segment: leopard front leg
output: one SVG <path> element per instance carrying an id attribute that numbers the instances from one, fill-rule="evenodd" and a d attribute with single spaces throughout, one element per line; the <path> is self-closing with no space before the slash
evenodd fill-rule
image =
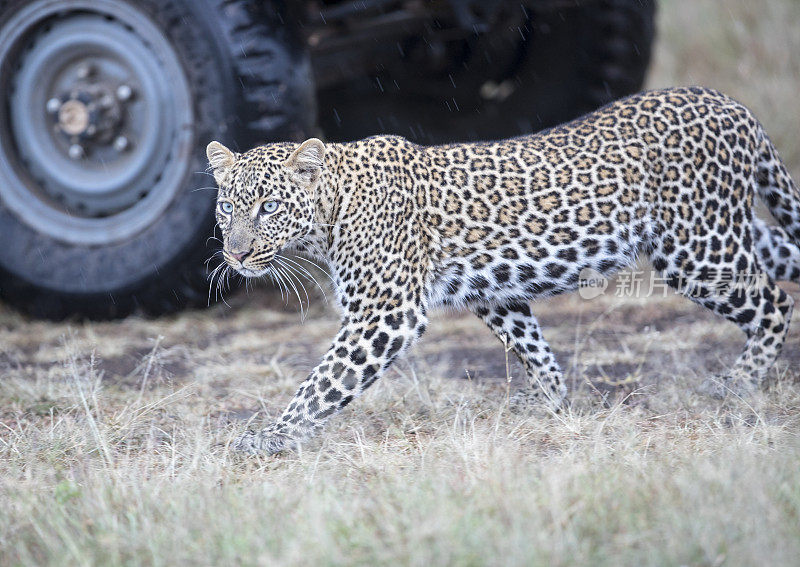
<path id="1" fill-rule="evenodd" d="M 423 309 L 419 306 L 408 306 L 390 310 L 368 311 L 359 317 L 346 319 L 331 347 L 321 362 L 303 382 L 278 421 L 260 430 L 249 430 L 238 438 L 233 445 L 236 450 L 251 454 L 262 453 L 273 454 L 285 449 L 291 449 L 320 429 L 325 420 L 348 404 L 376 381 L 398 356 L 407 349 L 424 331 L 427 321 Z"/>
<path id="2" fill-rule="evenodd" d="M 556 410 L 560 408 L 566 395 L 566 388 L 561 370 L 552 351 L 543 336 L 538 322 L 526 302 L 510 302 L 502 305 L 483 304 L 472 307 L 473 313 L 480 317 L 502 342 L 515 353 L 525 368 L 528 387 L 516 393 L 511 403 L 515 406 L 543 406 L 550 410 Z"/>

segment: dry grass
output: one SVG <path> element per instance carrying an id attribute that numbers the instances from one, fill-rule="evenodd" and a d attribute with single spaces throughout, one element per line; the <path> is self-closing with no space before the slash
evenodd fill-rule
<path id="1" fill-rule="evenodd" d="M 738 329 L 677 297 L 641 299 L 605 297 L 588 302 L 571 295 L 538 305 L 536 310 L 569 378 L 573 403 L 562 415 L 541 417 L 508 413 L 505 352 L 476 319 L 466 315 L 440 314 L 412 356 L 330 424 L 322 437 L 300 453 L 265 459 L 239 459 L 227 450 L 232 437 L 257 411 L 259 420 L 279 412 L 336 329 L 336 316 L 318 305 L 301 327 L 295 305 L 285 309 L 267 293 L 233 297 L 232 305 L 153 321 L 134 318 L 115 323 L 55 324 L 28 321 L 0 306 L 0 565 L 178 564 L 639 565 L 791 565 L 800 557 L 800 322 L 797 318 L 768 390 L 747 399 L 709 400 L 693 392 L 702 377 L 730 362 L 744 342 Z M 653 85 L 702 83 L 722 88 L 750 105 L 760 115 L 799 179 L 800 145 L 796 139 L 800 118 L 791 99 L 800 82 L 797 64 L 785 51 L 798 54 L 797 4 L 791 0 L 752 4 L 743 0 L 664 1 Z M 518 382 L 521 369 L 514 363 L 511 377 Z M 798 286 L 786 286 L 799 301 Z"/>
<path id="2" fill-rule="evenodd" d="M 437 316 L 417 354 L 334 420 L 321 438 L 298 454 L 251 460 L 232 456 L 227 446 L 246 418 L 277 414 L 336 326 L 331 314 L 317 307 L 302 327 L 296 313 L 269 306 L 270 295 L 237 296 L 232 306 L 161 320 L 64 326 L 27 322 L 6 311 L 0 315 L 0 340 L 8 346 L 0 389 L 0 564 L 394 564 L 789 565 L 800 555 L 800 481 L 798 357 L 800 330 L 796 324 L 770 389 L 751 398 L 714 402 L 692 391 L 705 374 L 730 360 L 742 343 L 738 330 L 676 297 L 644 300 L 607 297 L 587 302 L 573 295 L 542 304 L 538 310 L 571 381 L 573 405 L 563 414 L 544 418 L 507 412 L 504 350 L 475 319 L 465 316 Z"/>

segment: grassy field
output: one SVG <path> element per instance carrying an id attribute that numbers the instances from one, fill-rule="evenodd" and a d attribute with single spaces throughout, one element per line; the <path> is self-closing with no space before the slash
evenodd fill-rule
<path id="1" fill-rule="evenodd" d="M 206 310 L 152 321 L 133 317 L 121 322 L 52 324 L 27 320 L 0 305 L 0 565 L 128 564 L 405 565 L 797 565 L 800 554 L 800 325 L 797 313 L 783 354 L 766 390 L 746 399 L 709 400 L 694 391 L 702 379 L 730 363 L 744 343 L 740 330 L 679 297 L 601 297 L 587 302 L 574 294 L 536 305 L 536 311 L 568 377 L 572 403 L 562 414 L 544 418 L 508 412 L 507 395 L 519 384 L 521 371 L 481 323 L 467 315 L 438 313 L 422 343 L 384 379 L 331 423 L 322 436 L 297 454 L 245 460 L 230 453 L 228 445 L 247 420 L 277 415 L 337 329 L 337 315 L 317 297 L 303 326 L 295 303 L 285 307 L 276 295 L 257 290 Z M 703 84 L 723 89 L 756 110 L 796 177 L 800 180 L 800 107 L 795 100 L 800 83 L 800 4 L 792 0 L 753 2 L 742 0 L 662 0 L 660 33 L 650 85 Z M 800 301 L 800 286 L 784 286 Z"/>

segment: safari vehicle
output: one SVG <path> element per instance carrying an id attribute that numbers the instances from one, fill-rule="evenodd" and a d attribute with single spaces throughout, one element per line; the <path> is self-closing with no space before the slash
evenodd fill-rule
<path id="1" fill-rule="evenodd" d="M 213 252 L 214 180 L 205 174 L 204 146 L 214 138 L 242 151 L 264 141 L 299 140 L 312 134 L 337 142 L 378 133 L 396 133 L 421 143 L 509 137 L 548 127 L 640 89 L 649 60 L 654 26 L 653 0 L 0 0 L 0 298 L 31 315 L 50 318 L 73 316 L 110 319 L 136 311 L 158 315 L 209 301 L 206 260 Z"/>

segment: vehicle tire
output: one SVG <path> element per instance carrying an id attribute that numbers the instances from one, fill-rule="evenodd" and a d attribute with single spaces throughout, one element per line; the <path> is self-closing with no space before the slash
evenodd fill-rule
<path id="1" fill-rule="evenodd" d="M 404 66 L 350 87 L 359 90 L 359 104 L 349 103 L 357 97 L 350 91 L 335 89 L 320 95 L 320 123 L 327 136 L 336 139 L 356 138 L 382 132 L 396 133 L 421 143 L 498 139 L 530 133 L 567 121 L 621 97 L 637 92 L 643 85 L 654 39 L 655 0 L 599 0 L 588 2 L 561 3 L 562 9 L 546 8 L 550 2 L 528 2 L 529 11 L 521 11 L 519 3 L 509 2 L 505 13 L 497 13 L 491 29 L 466 41 L 437 44 L 433 36 L 419 38 L 402 47 L 406 57 Z"/>
<path id="2" fill-rule="evenodd" d="M 212 138 L 245 146 L 266 140 L 301 138 L 314 123 L 313 87 L 307 57 L 269 2 L 233 0 L 0 0 L 0 239 L 0 298 L 33 316 L 57 319 L 66 317 L 115 318 L 134 312 L 156 315 L 208 302 L 206 259 L 215 251 L 213 239 L 215 186 L 206 172 L 205 146 Z"/>

